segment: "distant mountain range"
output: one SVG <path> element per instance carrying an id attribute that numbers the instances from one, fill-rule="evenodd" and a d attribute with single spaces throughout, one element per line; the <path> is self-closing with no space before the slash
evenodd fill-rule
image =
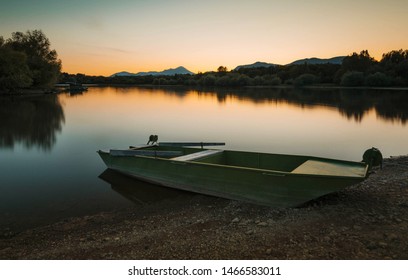
<path id="1" fill-rule="evenodd" d="M 174 68 L 167 69 L 163 71 L 159 72 L 155 71 L 144 72 L 132 73 L 124 71 L 113 74 L 111 77 L 120 76 L 146 76 L 150 75 L 155 76 L 172 76 L 178 74 L 189 74 L 193 75 L 194 73 L 182 66 L 177 67 L 173 69 Z M 341 64 L 345 56 L 338 56 L 331 58 L 327 59 L 315 58 L 316 57 L 297 60 L 291 63 L 286 65 L 298 65 L 307 63 L 308 64 Z M 269 63 L 263 62 L 254 62 L 256 63 L 245 65 L 241 65 L 237 66 L 234 70 L 238 70 L 241 68 L 252 68 L 277 66 L 278 64 Z"/>
<path id="2" fill-rule="evenodd" d="M 155 76 L 172 76 L 178 74 L 195 74 L 184 67 L 183 66 L 179 66 L 179 67 L 172 69 L 174 68 L 167 69 L 163 71 L 159 72 L 155 71 L 144 72 L 132 73 L 124 71 L 113 74 L 111 77 L 120 76 L 146 76 L 150 75 Z"/>
<path id="3" fill-rule="evenodd" d="M 342 64 L 342 62 L 345 57 L 346 56 L 337 56 L 339 57 L 335 57 L 327 59 L 315 58 L 316 57 L 297 60 L 291 63 L 287 64 L 288 65 L 298 65 L 307 63 L 308 64 L 328 64 L 326 63 L 333 64 Z M 241 68 L 252 68 L 265 67 L 265 68 L 273 66 L 277 66 L 278 64 L 269 63 L 263 62 L 254 62 L 256 63 L 245 65 L 241 65 L 237 66 L 234 70 L 238 70 Z"/>

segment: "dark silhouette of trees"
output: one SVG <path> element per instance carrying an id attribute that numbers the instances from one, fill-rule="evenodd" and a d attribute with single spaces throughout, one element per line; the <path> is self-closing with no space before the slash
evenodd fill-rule
<path id="1" fill-rule="evenodd" d="M 76 75 L 71 75 L 63 72 L 61 82 L 66 81 L 72 76 L 79 82 L 84 83 L 111 84 L 130 84 L 139 85 L 152 84 L 160 86 L 169 85 L 200 86 L 240 87 L 245 86 L 277 86 L 283 84 L 301 87 L 318 84 L 322 84 L 326 85 L 335 84 L 348 87 L 359 87 L 364 86 L 377 87 L 400 86 L 408 86 L 408 50 L 392 51 L 384 55 L 380 63 L 372 57 L 366 49 L 358 53 L 355 52 L 344 58 L 342 64 L 334 64 L 330 63 L 322 64 L 311 64 L 307 63 L 301 64 L 279 65 L 275 65 L 267 67 L 241 67 L 236 70 L 229 70 L 224 66 L 217 67 L 217 71 L 211 71 L 194 75 L 156 76 L 119 76 L 111 77 Z"/>
<path id="2" fill-rule="evenodd" d="M 408 86 L 408 50 L 400 50 L 396 51 L 394 50 L 388 53 L 384 54 L 380 62 L 377 61 L 369 55 L 368 51 L 360 51 L 360 54 L 354 53 L 351 55 L 344 58 L 341 68 L 336 75 L 335 82 L 340 82 L 341 85 L 346 86 L 369 86 L 374 87 L 397 86 Z"/>
<path id="3" fill-rule="evenodd" d="M 5 62 L 3 71 L 9 72 L 7 79 L 0 84 L 0 88 L 14 90 L 17 84 L 21 88 L 31 86 L 39 88 L 49 88 L 55 84 L 60 73 L 61 67 L 61 62 L 57 57 L 57 51 L 50 49 L 50 41 L 41 30 L 33 30 L 25 33 L 19 32 L 12 33 L 12 37 L 6 40 L 1 37 L 0 44 L 0 59 Z M 9 61 L 15 61 L 19 63 L 14 66 Z M 29 78 L 32 79 L 30 84 Z M 9 56 L 13 57 L 11 60 Z"/>
<path id="4" fill-rule="evenodd" d="M 311 85 L 317 83 L 318 79 L 315 75 L 307 73 L 306 74 L 302 74 L 295 79 L 294 81 L 294 85 L 297 86 L 304 86 Z"/>
<path id="5" fill-rule="evenodd" d="M 32 76 L 30 71 L 27 65 L 27 58 L 24 53 L 12 50 L 12 49 L 0 46 L 0 90 L 15 90 L 19 88 L 29 87 L 32 83 Z"/>
<path id="6" fill-rule="evenodd" d="M 227 72 L 227 67 L 223 66 L 219 66 L 217 69 L 217 71 L 223 73 Z"/>
<path id="7" fill-rule="evenodd" d="M 370 56 L 368 50 L 364 50 L 357 54 L 356 52 L 344 58 L 341 67 L 335 76 L 334 81 L 335 83 L 339 83 L 344 86 L 360 86 L 364 85 L 364 81 L 360 83 L 360 73 L 363 73 L 363 81 L 364 79 L 364 73 L 373 72 L 374 67 L 379 63 L 375 59 Z"/>
<path id="8" fill-rule="evenodd" d="M 363 86 L 364 84 L 364 73 L 359 71 L 349 71 L 342 75 L 340 85 L 348 87 L 354 87 Z"/>
<path id="9" fill-rule="evenodd" d="M 365 72 L 369 71 L 371 67 L 372 67 L 378 63 L 374 58 L 370 56 L 367 50 L 363 50 L 358 54 L 354 52 L 353 54 L 344 58 L 342 63 L 341 70 L 346 72 L 349 71 L 354 71 Z"/>
<path id="10" fill-rule="evenodd" d="M 395 50 L 385 54 L 383 54 L 381 62 L 383 64 L 387 64 L 396 65 L 405 62 L 408 58 L 408 50 L 402 50 L 402 49 L 397 51 Z"/>
<path id="11" fill-rule="evenodd" d="M 379 72 L 377 72 L 373 74 L 368 74 L 366 78 L 365 79 L 365 83 L 367 86 L 374 87 L 381 87 L 390 86 L 392 83 L 392 79 L 388 76 L 386 74 Z"/>
<path id="12" fill-rule="evenodd" d="M 408 85 L 408 50 L 401 50 L 403 49 L 397 51 L 395 50 L 385 54 L 384 53 L 380 62 L 381 67 L 386 75 L 394 78 L 393 84 L 402 86 L 403 85 Z"/>

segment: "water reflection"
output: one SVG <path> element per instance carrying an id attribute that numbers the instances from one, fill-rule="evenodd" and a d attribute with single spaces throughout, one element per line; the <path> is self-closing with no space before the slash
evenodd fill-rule
<path id="1" fill-rule="evenodd" d="M 173 199 L 182 196 L 186 198 L 192 196 L 190 193 L 174 189 L 172 189 L 151 184 L 135 179 L 129 177 L 109 169 L 107 169 L 99 175 L 99 178 L 106 182 L 110 184 L 112 189 L 127 199 L 139 205 L 143 205 L 150 204 L 161 201 L 167 199 Z"/>
<path id="2" fill-rule="evenodd" d="M 87 91 L 83 90 L 70 89 L 66 91 L 69 95 L 71 97 L 83 96 L 82 95 Z"/>
<path id="3" fill-rule="evenodd" d="M 405 125 L 408 118 L 408 91 L 384 90 L 341 89 L 297 89 L 279 88 L 277 89 L 248 89 L 232 93 L 239 98 L 243 98 L 254 102 L 280 102 L 284 101 L 288 103 L 303 107 L 324 106 L 337 108 L 340 114 L 348 119 L 353 119 L 357 122 L 361 122 L 364 117 L 371 109 L 375 109 L 379 117 L 388 121 L 398 121 Z M 218 100 L 225 100 L 225 92 L 217 93 Z"/>
<path id="4" fill-rule="evenodd" d="M 406 154 L 408 131 L 406 127 L 408 108 L 408 91 L 321 89 L 255 88 L 229 89 L 200 89 L 168 87 L 164 88 L 119 87 L 91 87 L 88 91 L 74 97 L 69 93 L 39 97 L 12 99 L 0 98 L 0 228 L 21 225 L 30 226 L 48 220 L 121 209 L 137 202 L 137 206 L 153 209 L 167 209 L 168 205 L 185 204 L 195 198 L 175 190 L 162 188 L 137 181 L 117 173 L 111 174 L 104 172 L 101 176 L 109 185 L 98 177 L 106 167 L 94 151 L 98 149 L 120 148 L 146 143 L 148 135 L 157 133 L 162 141 L 218 141 L 227 143 L 226 149 L 275 153 L 301 154 L 360 161 L 363 151 L 373 146 L 378 147 L 385 157 Z M 24 146 L 32 149 L 27 151 Z"/>
<path id="5" fill-rule="evenodd" d="M 285 103 L 305 108 L 305 107 L 312 108 L 316 106 L 323 106 L 337 108 L 340 114 L 348 119 L 352 119 L 357 122 L 361 122 L 366 114 L 374 108 L 380 119 L 393 122 L 399 122 L 405 125 L 408 119 L 408 91 L 404 90 L 380 89 L 382 90 L 364 89 L 324 88 L 245 88 L 238 89 L 236 88 L 230 89 L 223 88 L 203 89 L 171 88 L 160 89 L 155 88 L 146 88 L 142 89 L 153 93 L 161 93 L 167 95 L 171 95 L 183 98 L 190 94 L 195 94 L 199 96 L 211 96 L 216 98 L 219 103 L 225 103 L 230 99 L 245 102 L 249 102 L 262 104 L 267 103 Z M 130 93 L 133 91 L 129 88 L 120 90 L 121 93 Z"/>
<path id="6" fill-rule="evenodd" d="M 4 98 L 0 99 L 0 147 L 7 148 L 13 148 L 17 143 L 21 143 L 27 148 L 38 147 L 43 150 L 50 150 L 56 142 L 56 134 L 62 130 L 62 126 L 65 121 L 64 111 L 59 101 L 58 96 L 52 95 L 28 98 Z"/>

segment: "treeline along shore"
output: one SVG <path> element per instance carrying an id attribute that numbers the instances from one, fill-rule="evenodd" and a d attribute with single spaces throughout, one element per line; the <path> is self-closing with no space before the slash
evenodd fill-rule
<path id="1" fill-rule="evenodd" d="M 247 86 L 269 86 L 292 85 L 297 87 L 315 85 L 334 85 L 348 87 L 408 87 L 408 50 L 401 49 L 385 53 L 380 61 L 375 60 L 366 50 L 346 56 L 340 64 L 327 63 L 323 64 L 310 64 L 306 62 L 304 64 L 274 65 L 267 67 L 242 67 L 230 71 L 224 66 L 218 67 L 217 71 L 211 71 L 203 73 L 167 76 L 148 75 L 140 76 L 119 76 L 113 75 L 109 77 L 62 73 L 60 77 L 60 82 L 72 81 L 74 80 L 80 83 L 119 85 L 170 85 L 203 86 L 238 87 Z"/>

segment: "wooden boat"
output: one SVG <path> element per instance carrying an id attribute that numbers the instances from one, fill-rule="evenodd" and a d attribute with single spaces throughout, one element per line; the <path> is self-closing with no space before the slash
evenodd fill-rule
<path id="1" fill-rule="evenodd" d="M 250 152 L 186 147 L 182 142 L 175 145 L 160 143 L 139 147 L 135 147 L 125 150 L 97 151 L 102 159 L 109 168 L 142 180 L 168 187 L 231 199 L 240 200 L 262 205 L 281 207 L 293 207 L 329 193 L 338 191 L 348 186 L 361 182 L 368 176 L 369 164 L 364 162 L 356 162 L 323 158 L 318 157 Z"/>

